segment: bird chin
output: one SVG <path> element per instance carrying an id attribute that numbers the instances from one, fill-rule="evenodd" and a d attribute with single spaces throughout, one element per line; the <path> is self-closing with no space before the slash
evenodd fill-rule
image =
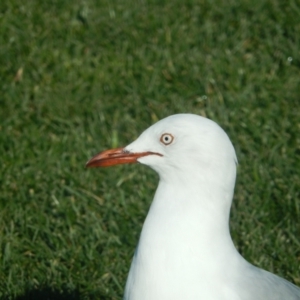
<path id="1" fill-rule="evenodd" d="M 150 155 L 138 158 L 137 161 L 140 163 L 148 166 L 155 170 L 155 166 L 160 164 L 161 162 L 161 158 L 163 157 L 154 154 L 152 155 Z"/>

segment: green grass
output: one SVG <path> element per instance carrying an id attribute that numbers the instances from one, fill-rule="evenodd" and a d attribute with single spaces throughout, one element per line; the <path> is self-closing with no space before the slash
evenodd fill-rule
<path id="1" fill-rule="evenodd" d="M 84 169 L 85 162 L 94 154 L 107 148 L 125 145 L 137 137 L 140 132 L 159 119 L 174 113 L 189 112 L 206 116 L 218 122 L 228 133 L 235 146 L 239 161 L 238 176 L 231 220 L 232 235 L 239 250 L 249 261 L 300 285 L 300 75 L 300 5 L 298 1 L 262 0 L 249 1 L 197 0 L 142 1 L 64 0 L 40 1 L 1 0 L 0 7 L 0 223 L 0 299 L 14 299 L 35 291 L 51 290 L 78 299 L 121 299 L 132 255 L 158 180 L 154 173 L 140 164 L 103 169 Z"/>

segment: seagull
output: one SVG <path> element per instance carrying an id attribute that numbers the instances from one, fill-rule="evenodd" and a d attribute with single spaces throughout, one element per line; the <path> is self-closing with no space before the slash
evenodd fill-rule
<path id="1" fill-rule="evenodd" d="M 142 229 L 138 245 L 135 252 L 126 284 L 124 300 L 300 300 L 300 288 L 284 279 L 254 266 L 245 260 L 236 249 L 231 238 L 229 227 L 229 217 L 235 184 L 237 159 L 233 145 L 224 130 L 212 120 L 193 114 L 175 114 L 159 121 L 147 129 L 133 142 L 126 147 L 109 150 L 99 153 L 87 162 L 86 167 L 102 167 L 139 162 L 148 166 L 159 174 L 159 183 L 151 206 Z"/>

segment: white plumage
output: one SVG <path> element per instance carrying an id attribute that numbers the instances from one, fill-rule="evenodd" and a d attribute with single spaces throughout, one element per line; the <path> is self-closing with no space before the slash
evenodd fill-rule
<path id="1" fill-rule="evenodd" d="M 106 151 L 92 158 L 87 165 L 91 167 L 112 165 L 122 163 L 130 163 L 136 161 L 149 166 L 159 174 L 160 181 L 142 230 L 140 238 L 132 263 L 127 281 L 124 299 L 129 300 L 268 300 L 300 300 L 300 289 L 291 283 L 275 275 L 251 265 L 237 252 L 232 241 L 229 230 L 229 216 L 235 182 L 237 161 L 235 151 L 227 135 L 214 121 L 191 114 L 177 114 L 161 120 L 143 132 L 139 138 L 125 148 Z"/>

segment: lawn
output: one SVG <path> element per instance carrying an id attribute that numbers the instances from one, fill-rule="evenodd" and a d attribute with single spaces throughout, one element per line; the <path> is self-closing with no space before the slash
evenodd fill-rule
<path id="1" fill-rule="evenodd" d="M 108 148 L 126 145 L 157 120 L 175 113 L 188 112 L 206 116 L 218 122 L 228 133 L 235 147 L 239 161 L 237 182 L 231 217 L 232 236 L 239 251 L 252 263 L 300 285 L 300 36 L 300 3 L 296 0 L 283 1 L 277 0 L 185 0 L 114 0 L 61 0 L 41 1 L 1 0 L 0 7 L 0 225 L 0 298 L 17 300 L 32 299 L 121 299 L 133 252 L 158 181 L 157 174 L 141 165 L 132 165 L 101 169 L 85 169 L 85 163 L 93 154 Z"/>

